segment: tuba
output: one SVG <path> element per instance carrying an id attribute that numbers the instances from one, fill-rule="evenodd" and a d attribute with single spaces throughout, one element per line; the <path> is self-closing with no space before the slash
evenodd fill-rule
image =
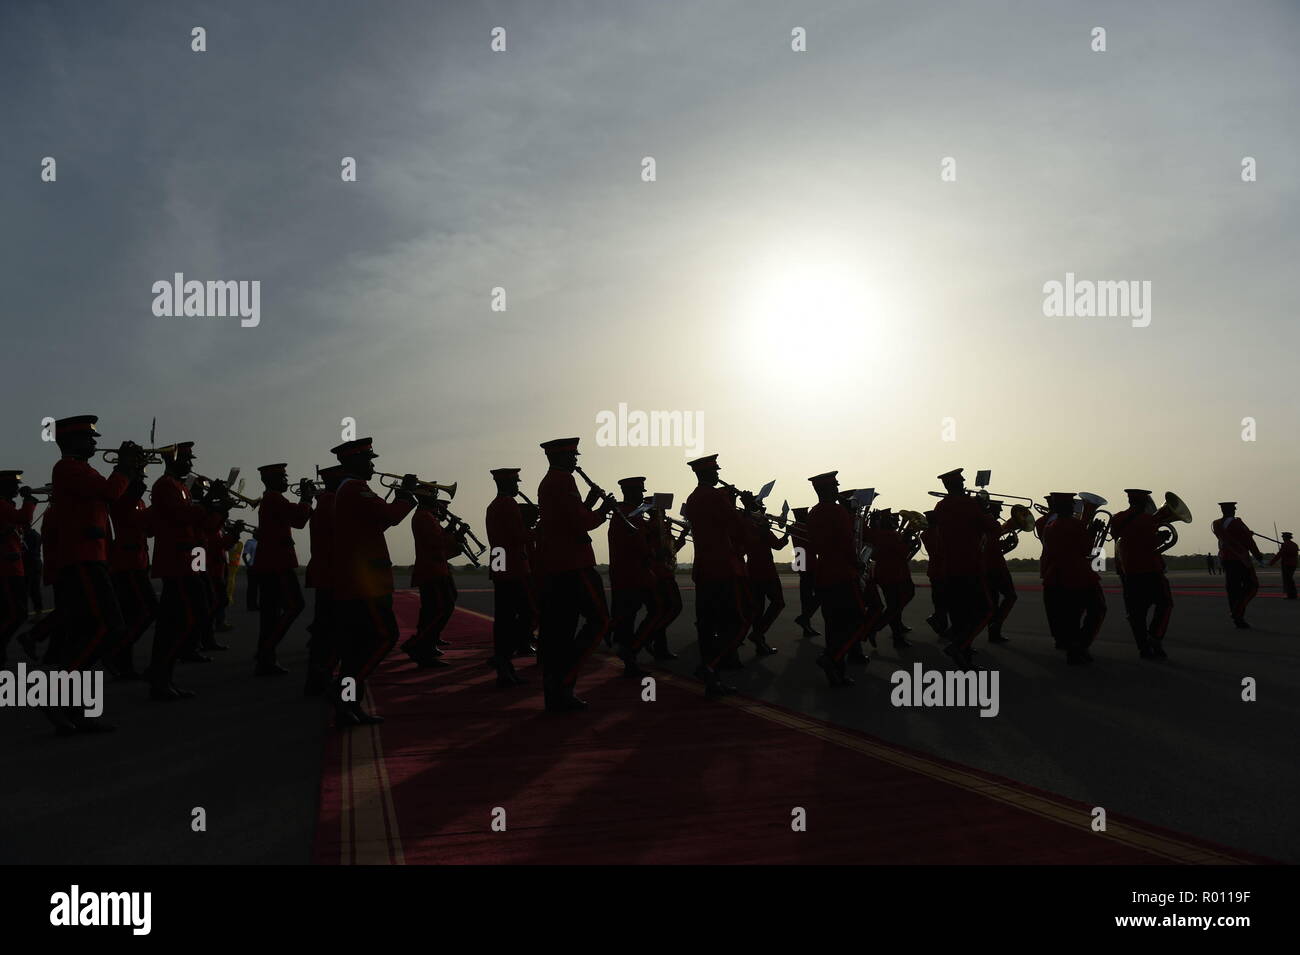
<path id="1" fill-rule="evenodd" d="M 1177 522 L 1191 523 L 1193 519 L 1191 511 L 1178 495 L 1173 492 L 1166 492 L 1164 504 L 1154 515 L 1161 528 L 1168 530 L 1169 540 L 1157 547 L 1157 551 L 1162 554 L 1172 548 L 1178 542 L 1178 533 L 1173 524 Z"/>
<path id="2" fill-rule="evenodd" d="M 1016 504 L 1011 506 L 1011 514 L 1008 520 L 1004 522 L 999 530 L 1000 546 L 1003 554 L 1009 553 L 1017 547 L 1020 533 L 1031 532 L 1035 530 L 1035 519 L 1029 507 L 1020 504 Z"/>

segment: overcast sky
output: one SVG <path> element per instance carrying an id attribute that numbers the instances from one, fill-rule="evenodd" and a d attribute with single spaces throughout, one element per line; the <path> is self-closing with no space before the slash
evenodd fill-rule
<path id="1" fill-rule="evenodd" d="M 1300 6 L 1294 3 L 850 2 L 261 2 L 0 4 L 0 248 L 8 403 L 0 421 L 4 462 L 43 482 L 56 452 L 39 440 L 40 419 L 94 411 L 108 440 L 143 439 L 156 415 L 159 441 L 193 439 L 205 474 L 285 460 L 296 478 L 327 462 L 345 416 L 375 438 L 383 467 L 462 485 L 453 509 L 481 530 L 493 466 L 520 466 L 530 494 L 545 470 L 539 441 L 580 434 L 586 470 L 607 486 L 632 473 L 683 499 L 692 484 L 685 448 L 596 447 L 597 414 L 627 407 L 702 413 L 704 453 L 720 452 L 725 478 L 746 488 L 777 478 L 773 502 L 810 503 L 809 474 L 839 468 L 844 486 L 876 486 L 882 506 L 923 508 L 941 470 L 992 468 L 995 489 L 1040 497 L 1052 490 L 1091 490 L 1117 502 L 1131 485 L 1181 493 L 1199 519 L 1178 550 L 1209 549 L 1217 500 L 1238 499 L 1244 519 L 1263 532 L 1298 523 L 1295 373 Z M 260 280 L 261 324 L 243 329 L 236 318 L 154 317 L 152 285 L 179 272 L 198 280 Z M 1078 279 L 1151 282 L 1151 320 L 1044 316 L 1044 282 Z M 408 528 L 388 534 L 395 560 L 411 558 Z M 342 157 L 356 157 L 358 182 L 340 180 Z M 192 27 L 207 29 L 207 52 L 191 52 Z M 507 51 L 492 53 L 490 30 L 505 27 Z M 792 28 L 806 28 L 807 52 L 791 51 Z M 1241 181 L 1245 156 L 1256 158 L 1258 182 Z M 45 156 L 57 160 L 57 181 L 40 181 Z M 506 289 L 507 311 L 491 311 L 492 288 Z M 1091 50 L 1096 26 L 1106 28 L 1106 52 Z M 941 181 L 943 158 L 955 159 L 956 181 Z M 1241 440 L 1245 417 L 1256 419 L 1257 440 Z M 642 181 L 645 156 L 656 160 L 656 181 Z"/>

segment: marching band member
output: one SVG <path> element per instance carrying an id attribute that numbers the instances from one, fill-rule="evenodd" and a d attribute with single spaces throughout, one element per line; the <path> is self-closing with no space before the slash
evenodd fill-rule
<path id="1" fill-rule="evenodd" d="M 309 541 L 311 553 L 306 570 L 306 586 L 314 590 L 313 618 L 309 626 L 307 677 L 304 686 L 304 696 L 320 696 L 328 690 L 339 655 L 338 623 L 334 606 L 332 581 L 334 504 L 337 490 L 346 473 L 340 464 L 320 469 L 319 476 L 324 488 L 315 497 L 315 506 L 309 519 Z"/>
<path id="2" fill-rule="evenodd" d="M 614 624 L 613 632 L 619 655 L 624 661 L 624 676 L 637 677 L 645 674 L 637 662 L 639 651 L 657 627 L 664 610 L 660 603 L 651 564 L 653 547 L 649 518 L 643 514 L 635 518 L 629 516 L 642 505 L 645 494 L 645 477 L 638 476 L 621 479 L 618 483 L 623 497 L 617 508 L 633 522 L 634 528 L 621 520 L 611 520 L 608 527 L 609 567 Z M 646 612 L 640 625 L 636 627 L 636 616 L 644 608 Z"/>
<path id="3" fill-rule="evenodd" d="M 534 614 L 529 546 L 535 541 L 536 508 L 528 504 L 528 515 L 516 499 L 519 492 L 520 468 L 500 468 L 489 471 L 497 487 L 497 495 L 487 508 L 485 521 L 490 557 L 489 565 L 494 597 L 493 655 L 490 661 L 497 673 L 496 685 L 501 689 L 521 685 L 524 681 L 515 670 L 512 659 L 518 649 L 531 643 Z"/>
<path id="4" fill-rule="evenodd" d="M 927 554 L 926 574 L 930 582 L 933 612 L 925 621 L 943 641 L 949 639 L 950 622 L 944 587 L 946 578 L 944 567 L 942 539 L 938 526 L 938 515 L 933 510 L 924 512 L 928 527 L 920 533 L 921 542 Z"/>
<path id="5" fill-rule="evenodd" d="M 372 439 L 367 437 L 345 442 L 332 449 L 346 475 L 335 491 L 332 560 L 330 576 L 339 623 L 340 645 L 339 680 L 331 694 L 336 727 L 383 722 L 383 718 L 362 708 L 367 679 L 396 643 L 400 632 L 393 609 L 394 577 L 384 532 L 402 521 L 416 504 L 412 491 L 417 483 L 414 474 L 406 474 L 391 503 L 376 496 L 367 483 L 375 471 Z"/>
<path id="6" fill-rule="evenodd" d="M 210 512 L 193 499 L 183 479 L 190 474 L 194 458 L 192 441 L 184 441 L 163 450 L 164 473 L 151 487 L 151 518 L 155 540 L 151 574 L 162 581 L 162 592 L 159 603 L 149 670 L 150 699 L 165 702 L 194 697 L 194 692 L 175 687 L 173 676 L 175 662 L 203 626 L 208 612 L 208 586 L 203 574 L 195 568 L 196 552 L 201 544 L 201 532 L 210 519 Z"/>
<path id="7" fill-rule="evenodd" d="M 1093 662 L 1088 650 L 1098 632 L 1107 611 L 1098 573 L 1092 569 L 1093 537 L 1088 526 L 1074 515 L 1074 494 L 1069 492 L 1054 492 L 1048 496 L 1050 515 L 1041 523 L 1044 602 L 1053 636 L 1067 651 L 1067 662 L 1073 665 Z"/>
<path id="8" fill-rule="evenodd" d="M 277 463 L 258 467 L 265 489 L 258 508 L 258 544 L 256 562 L 252 572 L 258 576 L 259 634 L 255 674 L 259 676 L 275 676 L 287 674 L 288 670 L 278 664 L 275 651 L 305 606 L 296 571 L 298 564 L 292 530 L 306 527 L 311 515 L 314 486 L 306 480 L 299 486 L 300 502 L 291 504 L 284 496 L 289 487 L 285 463 Z"/>
<path id="9" fill-rule="evenodd" d="M 837 470 L 809 477 L 820 502 L 810 509 L 808 517 L 808 536 L 810 547 L 816 555 L 816 587 L 826 628 L 826 649 L 816 662 L 823 669 L 831 686 L 851 686 L 856 682 L 846 674 L 846 657 L 860 632 L 863 621 L 863 606 L 857 587 L 862 570 L 854 546 L 853 517 L 839 500 Z"/>
<path id="10" fill-rule="evenodd" d="M 193 656 L 183 655 L 182 660 L 197 658 L 210 661 L 211 658 L 201 656 L 198 651 L 223 651 L 230 648 L 216 640 L 215 635 L 219 625 L 226 630 L 230 629 L 224 622 L 224 613 L 226 593 L 226 572 L 229 549 L 238 536 L 227 530 L 226 526 L 233 501 L 222 482 L 217 481 L 201 495 L 201 502 L 208 512 L 207 518 L 200 528 L 200 538 L 205 551 L 205 557 L 208 612 L 198 633 Z"/>
<path id="11" fill-rule="evenodd" d="M 539 657 L 542 668 L 545 707 L 548 712 L 559 713 L 587 710 L 588 704 L 574 693 L 578 672 L 588 653 L 605 638 L 611 625 L 603 583 L 595 568 L 595 557 L 589 533 L 603 523 L 606 517 L 602 494 L 593 486 L 584 499 L 579 493 L 573 475 L 577 467 L 579 438 L 560 438 L 541 443 L 549 465 L 536 493 L 539 510 L 538 558 L 541 567 L 540 596 Z M 579 617 L 583 620 L 582 630 L 577 630 Z"/>
<path id="12" fill-rule="evenodd" d="M 27 618 L 28 606 L 28 587 L 22 549 L 22 533 L 31 526 L 36 502 L 30 488 L 20 487 L 23 473 L 19 470 L 0 470 L 0 667 L 6 664 L 9 641 Z M 21 493 L 23 500 L 21 507 L 14 505 L 14 498 Z"/>
<path id="13" fill-rule="evenodd" d="M 125 623 L 124 638 L 118 646 L 109 649 L 105 660 L 121 681 L 142 679 L 134 664 L 134 647 L 157 618 L 158 600 L 149 576 L 150 558 L 148 540 L 153 534 L 149 508 L 142 499 L 147 486 L 142 471 L 122 497 L 110 504 L 113 535 L 109 549 L 109 567 L 112 582 Z"/>
<path id="14" fill-rule="evenodd" d="M 891 629 L 894 646 L 903 649 L 911 646 L 905 635 L 908 631 L 902 620 L 902 612 L 915 595 L 915 586 L 911 578 L 909 547 L 899 529 L 899 517 L 889 509 L 880 511 L 879 526 L 869 529 L 866 539 L 872 544 L 872 581 L 879 587 L 883 597 L 883 611 L 877 627 L 883 629 L 886 625 Z"/>
<path id="15" fill-rule="evenodd" d="M 1213 532 L 1219 541 L 1219 559 L 1223 569 L 1230 612 L 1234 625 L 1239 629 L 1251 629 L 1245 618 L 1246 608 L 1258 592 L 1258 578 L 1251 557 L 1256 562 L 1262 562 L 1263 556 L 1254 540 L 1254 533 L 1241 519 L 1236 517 L 1236 502 L 1220 502 L 1222 517 L 1212 523 Z"/>
<path id="16" fill-rule="evenodd" d="M 416 555 L 410 586 L 420 592 L 420 609 L 416 631 L 400 648 L 421 668 L 442 668 L 450 665 L 440 659 L 444 652 L 438 646 L 440 635 L 453 614 L 458 596 L 448 559 L 461 553 L 460 542 L 441 525 L 440 518 L 445 518 L 445 504 L 437 499 L 436 491 L 416 489 L 416 507 L 411 523 Z"/>
<path id="17" fill-rule="evenodd" d="M 1269 562 L 1270 567 L 1281 561 L 1282 584 L 1284 593 L 1284 599 L 1291 600 L 1297 599 L 1297 592 L 1295 582 L 1295 575 L 1300 549 L 1294 541 L 1292 532 L 1282 532 L 1281 536 L 1282 540 L 1278 551 Z"/>
<path id="18" fill-rule="evenodd" d="M 743 641 L 747 626 L 741 581 L 743 562 L 738 556 L 736 511 L 730 493 L 719 486 L 719 467 L 715 453 L 687 462 L 697 478 L 697 485 L 682 507 L 682 514 L 690 522 L 694 551 L 692 575 L 696 591 L 696 626 L 701 662 L 695 673 L 706 684 L 706 695 L 712 698 L 736 692 L 735 688 L 725 683 L 718 674 L 723 659 Z"/>
<path id="19" fill-rule="evenodd" d="M 670 650 L 667 643 L 667 629 L 682 613 L 683 603 L 679 586 L 676 580 L 677 566 L 677 553 L 684 547 L 688 528 L 684 523 L 675 538 L 666 511 L 671 507 L 672 495 L 656 493 L 654 497 L 656 507 L 651 511 L 652 568 L 657 596 L 662 612 L 655 629 L 650 636 L 649 643 L 653 658 L 657 661 L 675 660 L 678 655 Z"/>
<path id="20" fill-rule="evenodd" d="M 1125 489 L 1129 507 L 1111 517 L 1111 530 L 1116 542 L 1117 565 L 1124 567 L 1121 580 L 1127 619 L 1142 659 L 1166 659 L 1163 643 L 1173 605 L 1171 590 L 1165 572 L 1165 565 L 1160 548 L 1167 536 L 1160 531 L 1160 523 L 1150 491 L 1141 489 Z"/>
<path id="21" fill-rule="evenodd" d="M 816 595 L 815 578 L 816 574 L 815 557 L 809 544 L 806 531 L 808 516 L 808 508 L 798 507 L 792 510 L 794 521 L 791 526 L 791 538 L 795 559 L 792 563 L 799 577 L 800 613 L 793 621 L 800 626 L 804 639 L 821 635 L 811 625 L 812 616 L 821 607 Z"/>
<path id="22" fill-rule="evenodd" d="M 939 476 L 947 493 L 935 507 L 934 511 L 942 526 L 942 541 L 945 597 L 951 621 L 952 639 L 944 650 L 959 666 L 970 667 L 970 646 L 987 616 L 989 608 L 984 583 L 983 546 L 988 533 L 989 519 L 979 500 L 965 493 L 962 469 L 958 468 Z"/>
<path id="23" fill-rule="evenodd" d="M 1010 642 L 1002 633 L 1002 626 L 1019 598 L 1006 559 L 1006 553 L 1016 546 L 1017 538 L 1009 523 L 1001 522 L 1002 501 L 988 501 L 988 505 L 991 518 L 996 527 L 987 537 L 983 553 L 986 590 L 990 604 L 987 625 L 989 642 L 997 644 Z"/>
<path id="24" fill-rule="evenodd" d="M 760 504 L 748 491 L 741 494 L 746 521 L 744 541 L 746 549 L 745 558 L 750 589 L 752 625 L 749 638 L 755 648 L 758 657 L 776 654 L 777 650 L 766 642 L 766 635 L 786 606 L 780 578 L 774 562 L 773 552 L 784 548 L 790 537 L 789 531 L 779 537 L 773 532 Z"/>
<path id="25" fill-rule="evenodd" d="M 84 414 L 55 421 L 55 439 L 62 456 L 52 471 L 52 496 L 59 504 L 61 567 L 56 584 L 56 603 L 60 609 L 60 625 L 55 663 L 58 669 L 69 671 L 89 669 L 106 647 L 119 645 L 126 630 L 109 575 L 108 564 L 109 504 L 122 496 L 143 467 L 143 456 L 138 446 L 124 441 L 113 473 L 106 479 L 88 463 L 96 452 L 98 417 Z M 111 730 L 112 725 L 87 718 L 75 709 L 50 714 L 58 733 Z"/>

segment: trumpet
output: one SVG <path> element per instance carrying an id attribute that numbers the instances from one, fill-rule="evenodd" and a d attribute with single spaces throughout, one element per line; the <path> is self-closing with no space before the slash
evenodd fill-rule
<path id="1" fill-rule="evenodd" d="M 235 507 L 248 507 L 255 510 L 260 506 L 261 500 L 248 498 L 241 493 L 226 480 L 213 479 L 201 474 L 193 473 L 194 480 L 206 482 L 211 491 L 223 493 L 232 499 Z"/>
<path id="2" fill-rule="evenodd" d="M 146 464 L 159 464 L 163 462 L 163 453 L 172 453 L 176 450 L 174 445 L 157 448 L 139 448 L 139 452 L 143 457 Z M 104 461 L 109 464 L 117 464 L 120 459 L 120 448 L 103 449 L 99 452 L 102 456 Z"/>
<path id="3" fill-rule="evenodd" d="M 39 487 L 32 487 L 28 488 L 32 499 L 38 503 L 49 503 L 52 497 L 53 492 L 53 488 L 51 484 L 47 484 Z"/>
<path id="4" fill-rule="evenodd" d="M 258 530 L 257 526 L 241 521 L 229 521 L 226 525 L 226 529 L 232 532 L 236 531 L 236 525 L 242 525 L 242 532 L 246 532 L 254 536 Z"/>
<path id="5" fill-rule="evenodd" d="M 583 470 L 580 466 L 575 466 L 575 473 L 581 477 L 591 490 L 603 499 L 605 509 L 618 516 L 622 522 L 628 528 L 635 531 L 639 529 L 618 506 L 618 502 L 616 498 L 596 485 Z"/>
<path id="6" fill-rule="evenodd" d="M 685 532 L 685 539 L 693 544 L 693 538 L 691 534 L 691 523 L 687 520 L 682 520 L 674 518 L 665 512 L 662 517 L 670 532 L 675 528 L 680 532 Z"/>
<path id="7" fill-rule="evenodd" d="M 460 538 L 462 554 L 476 566 L 481 566 L 479 559 L 488 548 L 477 537 L 468 523 L 444 508 L 444 514 L 448 523 L 448 529 L 456 536 Z"/>
<path id="8" fill-rule="evenodd" d="M 429 481 L 416 480 L 415 490 L 430 493 L 442 492 L 447 494 L 448 499 L 454 499 L 456 493 L 458 482 L 447 485 Z M 375 475 L 379 480 L 381 485 L 392 490 L 400 489 L 404 480 L 404 475 L 376 471 Z"/>

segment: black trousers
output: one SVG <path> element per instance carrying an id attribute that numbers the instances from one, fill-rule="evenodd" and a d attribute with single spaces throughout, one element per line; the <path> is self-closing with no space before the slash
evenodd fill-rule
<path id="1" fill-rule="evenodd" d="M 1151 641 L 1159 642 L 1164 638 L 1173 604 L 1170 586 L 1164 573 L 1156 571 L 1137 573 L 1126 573 L 1121 579 L 1127 620 L 1139 650 L 1145 649 Z"/>
<path id="2" fill-rule="evenodd" d="M 54 659 L 58 668 L 71 671 L 89 668 L 108 647 L 114 646 L 122 640 L 125 628 L 106 562 L 83 562 L 66 566 L 60 571 L 55 584 L 56 603 L 60 609 L 60 626 L 55 636 L 58 641 Z"/>
<path id="3" fill-rule="evenodd" d="M 1019 598 L 1009 569 L 1005 566 L 999 566 L 988 574 L 986 580 L 986 589 L 991 603 L 988 630 L 991 637 L 1001 636 L 1002 626 Z"/>
<path id="4" fill-rule="evenodd" d="M 1234 621 L 1243 620 L 1247 606 L 1255 596 L 1258 590 L 1258 579 L 1253 566 L 1247 563 L 1234 560 L 1222 560 L 1230 612 Z"/>
<path id="5" fill-rule="evenodd" d="M 931 578 L 931 596 L 933 607 L 932 619 L 940 631 L 947 631 L 950 626 L 949 607 L 946 594 L 946 578 Z"/>
<path id="6" fill-rule="evenodd" d="M 953 632 L 953 642 L 962 647 L 968 648 L 988 618 L 990 607 L 982 575 L 954 575 L 946 578 L 944 585 L 944 597 Z"/>
<path id="7" fill-rule="evenodd" d="M 27 618 L 28 606 L 28 590 L 26 576 L 5 576 L 0 578 L 0 661 L 5 660 L 9 642 Z"/>
<path id="8" fill-rule="evenodd" d="M 24 567 L 26 583 L 28 590 L 28 598 L 32 609 L 38 613 L 44 610 L 43 589 L 43 562 L 39 560 L 24 560 Z"/>
<path id="9" fill-rule="evenodd" d="M 1099 583 L 1089 588 L 1071 588 L 1045 584 L 1043 589 L 1045 608 L 1048 616 L 1049 628 L 1058 646 L 1071 651 L 1086 650 L 1094 640 L 1106 615 L 1106 604 L 1103 592 Z"/>
<path id="10" fill-rule="evenodd" d="M 246 585 L 246 609 L 250 612 L 257 612 L 259 608 L 260 585 L 260 581 L 258 576 L 251 567 L 245 567 Z"/>
<path id="11" fill-rule="evenodd" d="M 130 570 L 111 573 L 112 583 L 125 624 L 125 630 L 122 641 L 108 651 L 109 662 L 120 673 L 131 673 L 135 671 L 134 660 L 134 646 L 158 617 L 158 600 L 147 569 Z"/>
<path id="12" fill-rule="evenodd" d="M 421 601 L 416 633 L 411 639 L 407 648 L 415 658 L 436 647 L 438 639 L 454 612 L 458 597 L 458 591 L 451 575 L 437 577 L 419 586 Z"/>
<path id="13" fill-rule="evenodd" d="M 827 655 L 841 660 L 848 651 L 865 622 L 863 611 L 864 607 L 862 596 L 854 582 L 847 581 L 843 583 L 819 586 L 817 591 L 826 631 L 825 635 Z"/>
<path id="14" fill-rule="evenodd" d="M 653 587 L 612 588 L 612 605 L 614 640 L 622 653 L 635 653 L 645 645 L 656 628 L 663 611 L 657 590 Z M 643 608 L 646 612 L 638 627 L 636 619 Z"/>
<path id="15" fill-rule="evenodd" d="M 739 577 L 696 581 L 696 619 L 697 639 L 703 665 L 715 670 L 726 654 L 740 645 L 748 625 L 744 593 Z"/>
<path id="16" fill-rule="evenodd" d="M 259 664 L 270 665 L 276 663 L 276 648 L 306 606 L 296 572 L 291 570 L 277 572 L 263 573 L 254 572 L 253 576 L 259 578 L 259 632 L 257 658 Z"/>
<path id="17" fill-rule="evenodd" d="M 895 638 L 904 637 L 904 632 L 901 614 L 914 597 L 916 588 L 910 578 L 903 581 L 879 583 L 884 602 L 884 613 L 881 624 L 889 626 Z"/>
<path id="18" fill-rule="evenodd" d="M 164 578 L 156 623 L 149 670 L 150 685 L 156 689 L 164 689 L 171 684 L 176 659 L 185 647 L 189 646 L 202 627 L 210 609 L 208 605 L 209 590 L 205 575 L 193 573 L 177 577 Z"/>
<path id="19" fill-rule="evenodd" d="M 494 601 L 493 646 L 493 661 L 498 669 L 510 662 L 516 650 L 531 642 L 533 623 L 533 610 L 529 582 L 526 578 L 493 579 Z"/>
<path id="20" fill-rule="evenodd" d="M 308 627 L 308 677 L 323 681 L 329 680 L 339 662 L 339 625 L 338 612 L 329 589 L 318 587 L 314 589 L 313 606 L 313 618 Z"/>
<path id="21" fill-rule="evenodd" d="M 547 575 L 542 583 L 540 596 L 539 659 L 543 674 L 544 693 L 548 703 L 564 697 L 576 682 L 577 673 L 589 652 L 603 639 L 611 624 L 603 582 L 592 566 Z M 578 629 L 579 618 L 583 621 L 582 629 Z"/>
<path id="22" fill-rule="evenodd" d="M 786 605 L 780 578 L 775 574 L 769 577 L 751 577 L 752 608 L 751 615 L 753 623 L 750 633 L 750 640 L 756 644 L 765 642 L 765 636 L 784 610 Z"/>
<path id="23" fill-rule="evenodd" d="M 815 574 L 811 571 L 804 571 L 799 573 L 800 617 L 810 625 L 812 616 L 820 609 L 820 602 L 815 583 Z"/>
<path id="24" fill-rule="evenodd" d="M 662 613 L 656 627 L 649 637 L 649 643 L 652 653 L 657 656 L 663 656 L 669 653 L 666 634 L 668 627 L 682 614 L 683 604 L 680 589 L 675 576 L 666 576 L 656 577 L 655 587 Z"/>
<path id="25" fill-rule="evenodd" d="M 392 594 L 371 598 L 340 600 L 334 603 L 339 623 L 340 679 L 354 679 L 356 686 L 356 701 L 365 699 L 365 682 L 391 650 L 398 640 L 399 630 L 394 612 Z"/>
<path id="26" fill-rule="evenodd" d="M 1297 599 L 1297 591 L 1295 581 L 1296 565 L 1291 565 L 1283 564 L 1281 571 L 1282 583 L 1284 594 L 1286 599 Z"/>

